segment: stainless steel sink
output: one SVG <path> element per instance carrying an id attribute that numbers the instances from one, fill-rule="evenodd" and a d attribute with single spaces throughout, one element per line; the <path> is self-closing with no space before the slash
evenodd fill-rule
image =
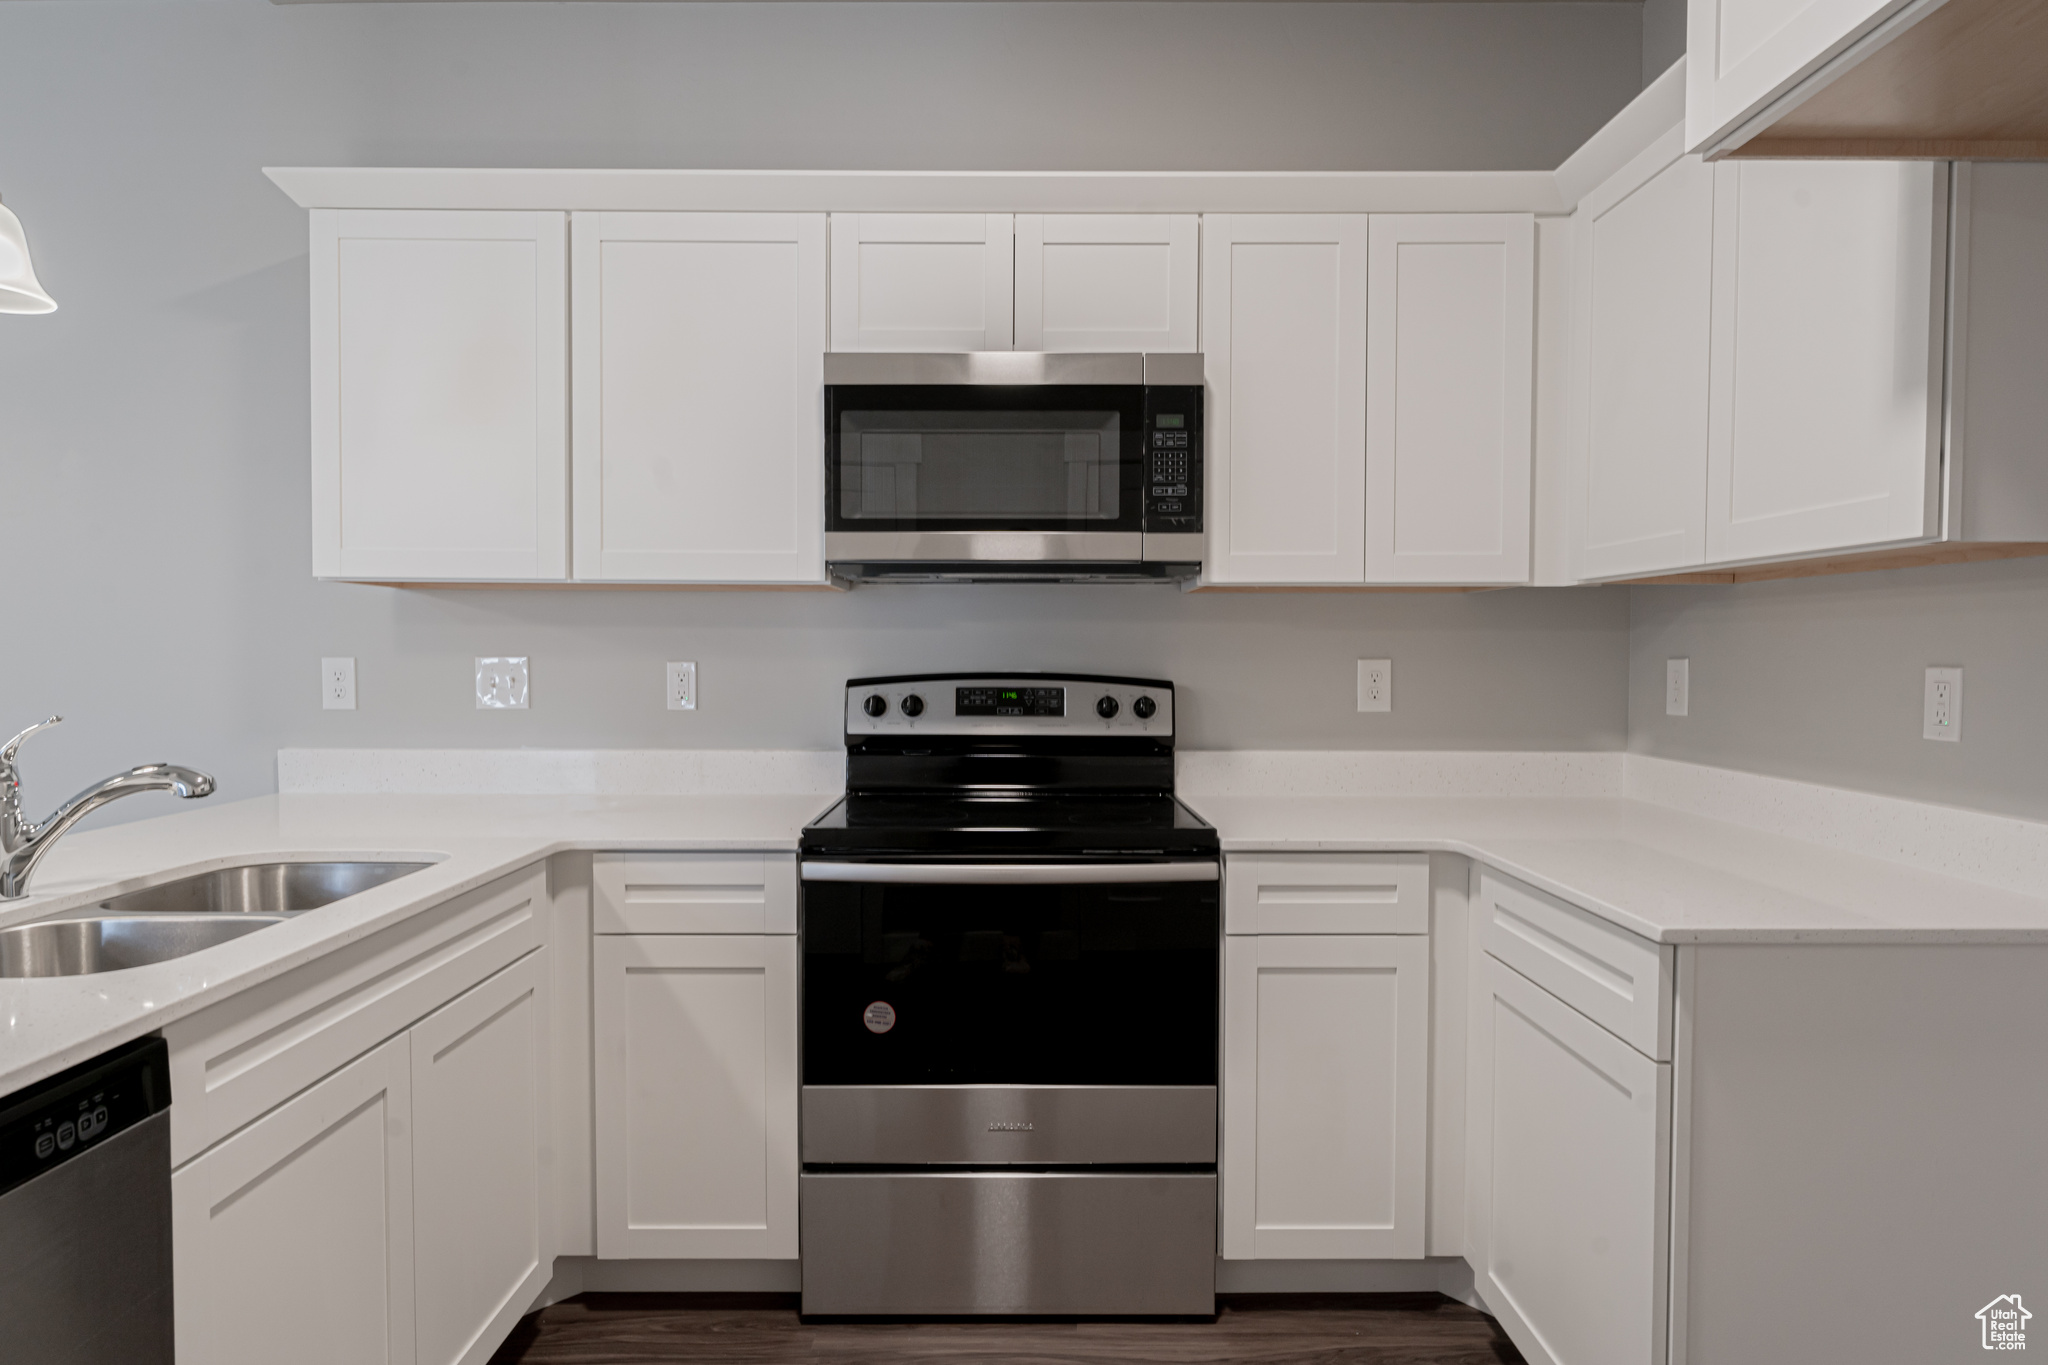
<path id="1" fill-rule="evenodd" d="M 371 889 L 432 865 L 424 862 L 330 862 L 277 862 L 224 868 L 119 895 L 99 904 L 96 912 L 110 916 L 173 914 L 184 915 L 290 915 L 316 908 Z"/>
<path id="2" fill-rule="evenodd" d="M 109 917 L 47 921 L 0 930 L 0 978 L 77 976 L 136 967 L 181 957 L 285 921 L 286 915 L 245 914 L 241 915 L 159 915 L 147 917 Z"/>
<path id="3" fill-rule="evenodd" d="M 228 867 L 129 892 L 60 917 L 0 930 L 0 978 L 71 976 L 113 971 L 166 961 L 221 944 L 431 866 L 428 862 L 279 862 Z"/>

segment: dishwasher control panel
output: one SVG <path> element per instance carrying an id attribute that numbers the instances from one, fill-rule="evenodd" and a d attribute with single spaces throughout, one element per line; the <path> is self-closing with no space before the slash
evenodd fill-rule
<path id="1" fill-rule="evenodd" d="M 79 1065 L 13 1095 L 0 1098 L 0 1196 L 108 1139 L 169 1107 L 168 1049 L 161 1038 L 147 1038 Z"/>

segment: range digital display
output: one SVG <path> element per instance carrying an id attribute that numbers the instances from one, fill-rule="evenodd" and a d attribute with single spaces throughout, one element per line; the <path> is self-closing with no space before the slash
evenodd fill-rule
<path id="1" fill-rule="evenodd" d="M 956 688 L 955 711 L 956 716 L 1038 716 L 1061 717 L 1065 715 L 1065 689 L 1061 687 L 1012 687 L 972 686 Z"/>

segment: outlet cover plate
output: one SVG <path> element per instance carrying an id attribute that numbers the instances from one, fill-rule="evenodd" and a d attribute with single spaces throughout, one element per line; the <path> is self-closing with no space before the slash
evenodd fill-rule
<path id="1" fill-rule="evenodd" d="M 696 662 L 692 661 L 671 661 L 666 664 L 666 705 L 668 710 L 695 710 L 697 706 Z"/>
<path id="2" fill-rule="evenodd" d="M 356 710 L 355 661 L 353 657 L 332 657 L 321 659 L 322 695 L 323 710 Z"/>
<path id="3" fill-rule="evenodd" d="M 1390 712 L 1392 703 L 1391 686 L 1391 661 L 1387 659 L 1358 659 L 1357 664 L 1357 709 L 1361 712 Z"/>
<path id="4" fill-rule="evenodd" d="M 1923 701 L 1923 739 L 1954 742 L 1960 740 L 1962 725 L 1963 684 L 1961 667 L 1928 667 L 1925 673 Z"/>
<path id="5" fill-rule="evenodd" d="M 1689 714 L 1689 658 L 1667 658 L 1665 698 L 1665 708 L 1667 716 L 1684 717 Z"/>
<path id="6" fill-rule="evenodd" d="M 529 709 L 529 677 L 527 657 L 496 656 L 475 658 L 475 692 L 477 709 Z"/>

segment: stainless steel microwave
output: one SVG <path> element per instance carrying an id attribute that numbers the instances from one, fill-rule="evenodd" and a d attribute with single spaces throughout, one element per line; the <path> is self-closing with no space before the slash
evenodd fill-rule
<path id="1" fill-rule="evenodd" d="M 1076 354 L 989 352 L 944 354 L 832 353 L 825 356 L 826 557 L 833 576 L 847 580 L 950 581 L 1112 581 L 1185 579 L 1198 573 L 1203 552 L 1203 358 L 1197 354 Z"/>

